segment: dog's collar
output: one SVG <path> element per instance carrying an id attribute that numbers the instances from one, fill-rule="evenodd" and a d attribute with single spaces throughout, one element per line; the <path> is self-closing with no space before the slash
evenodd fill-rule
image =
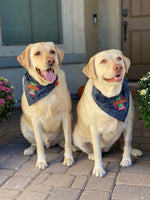
<path id="1" fill-rule="evenodd" d="M 47 95 L 58 85 L 58 76 L 57 76 L 55 81 L 52 83 L 45 86 L 39 84 L 39 82 L 38 82 L 31 76 L 30 76 L 28 72 L 26 72 L 24 78 L 24 87 L 25 93 L 29 106 L 30 106 Z"/>
<path id="2" fill-rule="evenodd" d="M 101 93 L 95 86 L 93 86 L 92 95 L 94 100 L 99 107 L 105 112 L 111 116 L 119 120 L 124 122 L 127 116 L 129 108 L 129 99 L 130 95 L 128 83 L 126 79 L 124 79 L 121 92 L 120 93 L 120 94 L 114 97 L 108 98 Z"/>

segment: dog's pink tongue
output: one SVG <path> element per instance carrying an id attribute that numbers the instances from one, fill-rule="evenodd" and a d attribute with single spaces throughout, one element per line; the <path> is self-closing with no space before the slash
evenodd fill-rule
<path id="1" fill-rule="evenodd" d="M 47 71 L 43 71 L 42 74 L 46 80 L 50 82 L 54 82 L 56 79 L 56 74 L 50 71 L 51 70 L 45 70 Z"/>

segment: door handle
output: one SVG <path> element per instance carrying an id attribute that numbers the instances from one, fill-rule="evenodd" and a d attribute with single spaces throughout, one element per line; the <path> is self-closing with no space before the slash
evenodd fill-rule
<path id="1" fill-rule="evenodd" d="M 127 39 L 127 28 L 128 24 L 127 21 L 123 21 L 123 25 L 124 33 L 124 41 L 128 40 Z"/>

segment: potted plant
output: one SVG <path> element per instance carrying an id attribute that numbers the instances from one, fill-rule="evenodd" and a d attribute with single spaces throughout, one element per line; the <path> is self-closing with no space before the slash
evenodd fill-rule
<path id="1" fill-rule="evenodd" d="M 14 105 L 16 102 L 15 97 L 13 93 L 14 89 L 10 84 L 7 79 L 6 79 L 2 77 L 0 77 L 0 122 L 1 122 L 6 119 L 6 121 L 11 114 L 12 109 L 13 111 Z"/>
<path id="2" fill-rule="evenodd" d="M 138 83 L 139 88 L 137 96 L 138 109 L 140 112 L 140 119 L 143 119 L 146 125 L 146 127 L 150 127 L 150 72 L 148 72 L 143 78 L 142 77 Z"/>

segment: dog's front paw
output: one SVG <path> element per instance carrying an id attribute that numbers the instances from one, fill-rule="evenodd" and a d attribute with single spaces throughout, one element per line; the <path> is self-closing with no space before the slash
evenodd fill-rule
<path id="1" fill-rule="evenodd" d="M 133 148 L 131 150 L 131 155 L 135 157 L 139 157 L 143 155 L 143 152 L 137 149 Z"/>
<path id="2" fill-rule="evenodd" d="M 93 175 L 97 177 L 103 177 L 106 173 L 106 171 L 102 168 L 98 168 L 94 167 L 93 171 Z"/>
<path id="3" fill-rule="evenodd" d="M 36 168 L 44 170 L 42 169 L 44 169 L 48 166 L 46 160 L 42 159 L 43 160 L 37 160 L 36 164 Z"/>
<path id="4" fill-rule="evenodd" d="M 28 156 L 33 155 L 34 152 L 36 147 L 33 145 L 30 146 L 30 147 L 24 150 L 24 156 Z"/>
<path id="5" fill-rule="evenodd" d="M 132 164 L 131 158 L 126 159 L 128 158 L 123 159 L 125 158 L 123 158 L 120 164 L 120 166 L 125 167 L 130 167 Z"/>
<path id="6" fill-rule="evenodd" d="M 72 166 L 74 162 L 74 159 L 72 158 L 64 158 L 63 166 L 64 165 L 68 167 Z"/>

